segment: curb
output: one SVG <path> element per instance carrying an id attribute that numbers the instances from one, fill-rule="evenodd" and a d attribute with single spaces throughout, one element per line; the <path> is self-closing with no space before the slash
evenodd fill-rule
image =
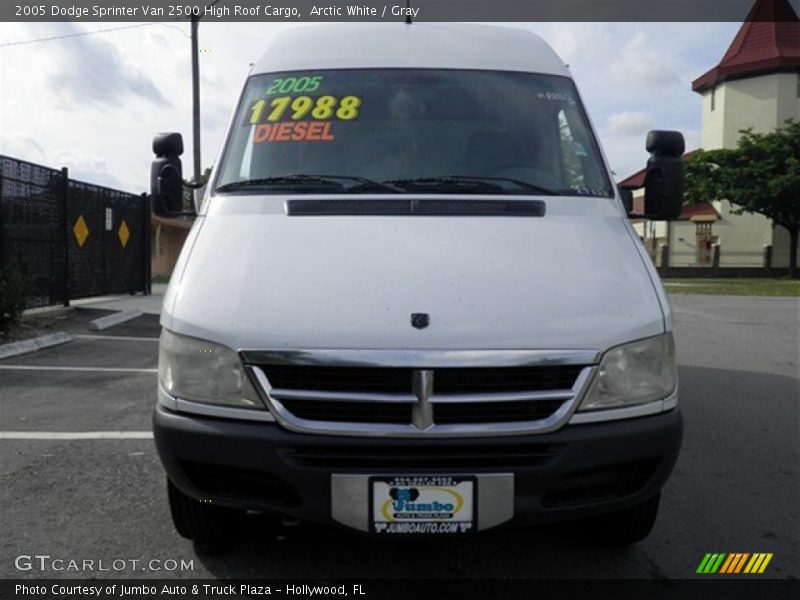
<path id="1" fill-rule="evenodd" d="M 57 332 L 40 336 L 31 339 L 0 345 L 0 359 L 7 358 L 37 351 L 46 348 L 66 343 L 72 341 L 72 336 L 64 332 Z"/>
<path id="2" fill-rule="evenodd" d="M 94 320 L 89 323 L 89 329 L 95 331 L 101 331 L 136 318 L 143 315 L 143 311 L 132 309 L 114 313 Z"/>
<path id="3" fill-rule="evenodd" d="M 72 305 L 68 306 L 58 305 L 49 306 L 33 308 L 24 310 L 22 314 L 26 316 L 47 315 L 53 313 L 58 313 L 74 311 L 77 307 Z"/>

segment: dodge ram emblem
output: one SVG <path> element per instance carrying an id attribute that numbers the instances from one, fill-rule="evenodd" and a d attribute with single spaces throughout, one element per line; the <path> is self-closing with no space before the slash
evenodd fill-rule
<path id="1" fill-rule="evenodd" d="M 411 313 L 411 324 L 413 328 L 419 329 L 423 329 L 428 327 L 430 320 L 430 316 L 426 313 Z"/>

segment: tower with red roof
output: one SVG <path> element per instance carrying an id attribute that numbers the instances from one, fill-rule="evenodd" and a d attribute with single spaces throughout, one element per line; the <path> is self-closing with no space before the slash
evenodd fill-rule
<path id="1" fill-rule="evenodd" d="M 735 147 L 741 129 L 750 128 L 757 132 L 768 132 L 783 126 L 787 119 L 800 120 L 800 19 L 788 0 L 758 0 L 755 4 L 720 63 L 696 79 L 692 85 L 693 90 L 702 95 L 702 146 L 706 149 Z"/>

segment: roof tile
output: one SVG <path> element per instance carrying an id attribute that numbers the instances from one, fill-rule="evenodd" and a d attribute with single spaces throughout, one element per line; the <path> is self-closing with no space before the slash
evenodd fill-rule
<path id="1" fill-rule="evenodd" d="M 692 85 L 693 90 L 700 93 L 726 80 L 785 71 L 800 71 L 800 20 L 788 0 L 758 0 L 755 4 L 720 63 L 694 81 Z"/>

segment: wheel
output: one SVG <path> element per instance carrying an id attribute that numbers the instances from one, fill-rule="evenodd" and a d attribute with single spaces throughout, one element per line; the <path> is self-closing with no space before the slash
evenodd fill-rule
<path id="1" fill-rule="evenodd" d="M 224 507 L 203 503 L 183 493 L 168 479 L 167 482 L 170 511 L 175 528 L 181 536 L 201 544 L 215 544 L 230 538 L 234 535 L 244 519 L 245 512 Z"/>
<path id="2" fill-rule="evenodd" d="M 609 546 L 625 546 L 633 544 L 646 538 L 653 528 L 658 511 L 660 497 L 660 493 L 643 503 L 633 507 L 616 512 L 595 517 L 588 519 L 586 533 L 597 543 Z"/>

